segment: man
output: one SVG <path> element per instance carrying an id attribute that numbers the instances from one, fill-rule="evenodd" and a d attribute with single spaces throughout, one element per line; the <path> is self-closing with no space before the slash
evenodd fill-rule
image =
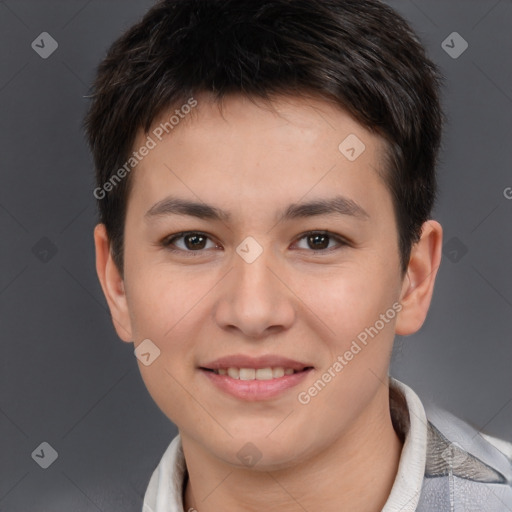
<path id="1" fill-rule="evenodd" d="M 144 503 L 145 512 L 198 511 L 443 511 L 512 509 L 512 448 L 505 442 L 484 436 L 452 416 L 434 410 L 429 418 L 414 391 L 387 375 L 395 333 L 406 336 L 419 330 L 427 314 L 441 257 L 442 227 L 430 217 L 436 194 L 435 168 L 443 120 L 438 98 L 441 76 L 404 20 L 379 1 L 318 0 L 172 0 L 160 2 L 114 43 L 98 71 L 86 126 L 95 161 L 100 222 L 95 230 L 97 270 L 119 337 L 135 344 L 143 380 L 156 403 L 179 430 L 149 482 Z"/>

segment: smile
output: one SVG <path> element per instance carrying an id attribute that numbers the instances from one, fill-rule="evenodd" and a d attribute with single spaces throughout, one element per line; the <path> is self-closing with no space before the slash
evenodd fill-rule
<path id="1" fill-rule="evenodd" d="M 300 369 L 287 368 L 283 367 L 242 368 L 231 367 L 225 368 L 211 369 L 200 367 L 200 371 L 214 387 L 223 393 L 244 401 L 262 401 L 275 399 L 302 383 L 314 369 L 313 367 L 304 367 Z"/>
<path id="2" fill-rule="evenodd" d="M 286 375 L 291 375 L 303 371 L 307 368 L 300 370 L 295 370 L 292 368 L 277 367 L 253 368 L 245 368 L 229 367 L 227 368 L 211 369 L 211 371 L 218 375 L 226 375 L 233 379 L 249 381 L 250 380 L 268 380 L 280 378 Z"/>

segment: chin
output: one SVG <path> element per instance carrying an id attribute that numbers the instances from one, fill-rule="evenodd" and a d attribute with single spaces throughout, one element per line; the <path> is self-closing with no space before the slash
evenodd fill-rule
<path id="1" fill-rule="evenodd" d="M 259 471 L 273 471 L 285 469 L 295 466 L 303 460 L 307 458 L 307 454 L 303 452 L 298 453 L 297 445 L 302 446 L 302 442 L 292 443 L 289 437 L 287 445 L 282 439 L 271 440 L 270 437 L 249 435 L 246 437 L 237 437 L 233 439 L 226 440 L 225 444 L 220 443 L 212 446 L 212 453 L 228 464 L 232 465 L 239 469 L 245 468 L 250 470 Z M 218 451 L 220 447 L 222 451 Z"/>

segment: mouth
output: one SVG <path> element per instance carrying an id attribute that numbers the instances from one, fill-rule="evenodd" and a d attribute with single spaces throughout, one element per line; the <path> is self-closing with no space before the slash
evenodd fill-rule
<path id="1" fill-rule="evenodd" d="M 300 361 L 276 354 L 266 354 L 255 357 L 245 354 L 234 354 L 228 356 L 224 356 L 208 363 L 204 363 L 197 367 L 201 374 L 208 379 L 209 387 L 212 383 L 214 388 L 230 396 L 246 401 L 262 401 L 277 398 L 301 383 L 302 383 L 315 368 L 304 361 Z"/>
<path id="2" fill-rule="evenodd" d="M 225 376 L 233 380 L 250 381 L 255 380 L 262 381 L 266 381 L 278 379 L 295 374 L 305 372 L 314 368 L 311 366 L 306 366 L 300 369 L 296 369 L 282 366 L 255 368 L 242 368 L 230 366 L 231 367 L 217 368 L 210 368 L 200 367 L 200 369 L 221 376 Z"/>
<path id="3" fill-rule="evenodd" d="M 308 366 L 291 360 L 280 360 L 282 366 L 272 365 L 267 361 L 257 365 L 254 361 L 239 362 L 246 365 L 252 364 L 254 367 L 227 365 L 223 362 L 217 362 L 211 367 L 198 367 L 199 372 L 208 379 L 209 387 L 213 384 L 213 388 L 219 390 L 223 395 L 227 395 L 246 402 L 265 401 L 275 399 L 284 396 L 293 388 L 304 382 L 314 370 L 314 366 Z"/>

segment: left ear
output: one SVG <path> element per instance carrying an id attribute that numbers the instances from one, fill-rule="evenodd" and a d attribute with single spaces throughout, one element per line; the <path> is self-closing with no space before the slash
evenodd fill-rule
<path id="1" fill-rule="evenodd" d="M 437 221 L 429 220 L 423 224 L 420 241 L 413 245 L 406 275 L 403 281 L 400 299 L 402 309 L 398 315 L 395 327 L 396 334 L 407 335 L 417 332 L 423 324 L 427 315 L 433 293 L 435 280 L 441 260 L 442 250 L 442 238 L 443 232 L 442 227 Z"/>

